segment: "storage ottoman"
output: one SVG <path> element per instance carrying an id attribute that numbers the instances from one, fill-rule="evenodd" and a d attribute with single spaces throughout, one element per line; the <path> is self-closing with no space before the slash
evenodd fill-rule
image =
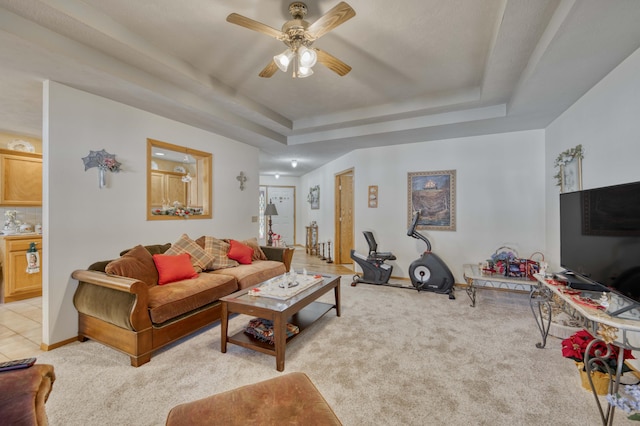
<path id="1" fill-rule="evenodd" d="M 297 372 L 286 374 L 275 378 L 242 387 L 174 407 L 169 413 L 166 426 L 199 425 L 321 425 L 342 425 L 338 418 L 306 374 Z"/>

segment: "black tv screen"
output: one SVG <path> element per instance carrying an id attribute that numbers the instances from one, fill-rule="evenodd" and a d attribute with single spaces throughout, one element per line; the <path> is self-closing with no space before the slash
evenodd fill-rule
<path id="1" fill-rule="evenodd" d="M 560 194 L 560 220 L 561 266 L 580 276 L 614 289 L 640 302 L 640 182 L 632 183 Z"/>

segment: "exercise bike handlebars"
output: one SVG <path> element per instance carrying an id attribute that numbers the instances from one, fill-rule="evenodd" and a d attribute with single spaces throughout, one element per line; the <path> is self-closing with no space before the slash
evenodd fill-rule
<path id="1" fill-rule="evenodd" d="M 409 228 L 408 227 L 407 235 L 414 238 L 419 239 L 425 242 L 427 246 L 427 251 L 431 253 L 431 245 L 429 240 L 423 235 L 416 231 L 417 224 L 419 219 L 420 213 L 419 211 L 415 211 L 412 222 Z"/>

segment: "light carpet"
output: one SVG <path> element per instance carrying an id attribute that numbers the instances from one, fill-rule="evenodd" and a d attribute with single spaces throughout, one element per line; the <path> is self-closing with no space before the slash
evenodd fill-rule
<path id="1" fill-rule="evenodd" d="M 345 425 L 598 425 L 599 416 L 594 397 L 580 386 L 579 375 L 572 361 L 561 356 L 560 339 L 550 338 L 545 350 L 534 347 L 540 337 L 529 308 L 527 295 L 479 290 L 477 307 L 472 308 L 464 291 L 457 290 L 457 300 L 449 300 L 446 295 L 365 284 L 350 287 L 350 275 L 342 278 L 342 316 L 337 318 L 333 309 L 288 346 L 284 373 L 276 372 L 274 357 L 231 345 L 225 355 L 220 352 L 220 328 L 217 323 L 157 353 L 150 362 L 138 368 L 131 367 L 127 356 L 92 341 L 76 342 L 40 355 L 37 362 L 54 364 L 57 379 L 46 407 L 51 425 L 163 425 L 170 409 L 175 405 L 294 371 L 306 372 Z M 249 318 L 236 315 L 230 321 L 230 331 L 241 330 Z M 623 412 L 616 412 L 615 424 L 630 424 Z M 320 300 L 331 301 L 329 294 Z"/>

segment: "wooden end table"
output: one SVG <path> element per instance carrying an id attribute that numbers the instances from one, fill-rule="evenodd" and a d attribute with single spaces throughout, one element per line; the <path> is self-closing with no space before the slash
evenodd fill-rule
<path id="1" fill-rule="evenodd" d="M 221 298 L 221 352 L 226 354 L 227 342 L 277 357 L 276 358 L 276 371 L 284 371 L 285 355 L 286 344 L 299 335 L 326 313 L 335 308 L 337 317 L 340 317 L 340 276 L 324 274 L 322 281 L 302 291 L 289 299 L 283 300 L 259 296 L 252 296 L 248 294 L 249 290 L 264 285 L 268 285 L 270 280 L 249 288 L 244 289 L 225 297 Z M 228 317 L 233 313 L 253 316 L 273 321 L 274 327 L 274 345 L 263 342 L 249 336 L 242 330 L 232 336 L 228 336 Z M 334 289 L 335 304 L 331 304 L 317 301 L 318 298 Z M 300 333 L 290 337 L 286 338 L 286 326 L 287 322 L 298 326 Z"/>

